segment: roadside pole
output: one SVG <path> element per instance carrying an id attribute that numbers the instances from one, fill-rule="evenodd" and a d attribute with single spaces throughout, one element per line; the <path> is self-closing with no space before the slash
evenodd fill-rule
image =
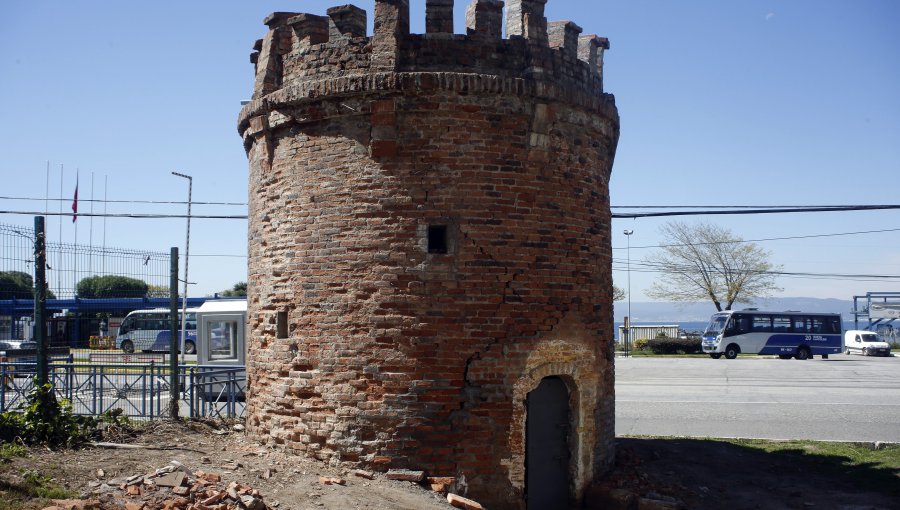
<path id="1" fill-rule="evenodd" d="M 34 223 L 35 234 L 34 255 L 35 264 L 34 301 L 34 340 L 36 344 L 37 356 L 37 364 L 36 371 L 38 386 L 42 387 L 48 383 L 48 350 L 45 319 L 46 311 L 46 267 L 45 218 L 41 216 L 34 216 Z"/>
<path id="2" fill-rule="evenodd" d="M 169 357 L 170 381 L 169 416 L 174 420 L 178 419 L 179 413 L 179 397 L 180 391 L 179 386 L 178 353 L 178 326 L 179 322 L 178 303 L 178 248 L 173 246 L 170 250 L 170 334 Z"/>

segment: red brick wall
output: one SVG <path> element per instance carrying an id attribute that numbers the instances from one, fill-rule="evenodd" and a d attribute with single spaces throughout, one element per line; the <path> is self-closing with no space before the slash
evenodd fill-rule
<path id="1" fill-rule="evenodd" d="M 248 430 L 257 438 L 335 462 L 343 461 L 379 469 L 413 468 L 460 479 L 468 494 L 496 508 L 520 508 L 524 486 L 524 398 L 545 376 L 561 376 L 570 388 L 573 497 L 611 464 L 614 438 L 610 221 L 608 182 L 618 135 L 618 118 L 611 96 L 602 94 L 596 74 L 545 45 L 531 49 L 528 58 L 571 71 L 538 79 L 513 75 L 507 67 L 448 68 L 446 51 L 429 61 L 436 42 L 427 40 L 428 52 L 408 37 L 394 72 L 349 75 L 309 72 L 256 82 L 283 85 L 260 96 L 243 110 L 240 125 L 250 161 L 249 361 Z M 448 38 L 446 48 L 485 56 L 488 46 L 517 55 L 525 40 L 477 42 Z M 308 61 L 342 47 L 356 58 L 369 52 L 366 41 L 360 38 L 311 47 Z M 427 253 L 428 225 L 447 225 L 449 253 Z M 288 338 L 276 338 L 277 312 L 287 311 Z M 429 72 L 411 72 L 414 61 Z"/>

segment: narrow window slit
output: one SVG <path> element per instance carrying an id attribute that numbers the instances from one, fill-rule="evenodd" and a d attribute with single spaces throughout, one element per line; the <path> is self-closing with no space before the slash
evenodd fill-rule
<path id="1" fill-rule="evenodd" d="M 427 233 L 428 239 L 428 253 L 435 254 L 444 254 L 448 253 L 447 226 L 445 225 L 429 225 Z"/>
<path id="2" fill-rule="evenodd" d="M 288 315 L 286 310 L 277 312 L 276 321 L 276 337 L 280 339 L 288 338 L 288 322 L 287 318 Z"/>

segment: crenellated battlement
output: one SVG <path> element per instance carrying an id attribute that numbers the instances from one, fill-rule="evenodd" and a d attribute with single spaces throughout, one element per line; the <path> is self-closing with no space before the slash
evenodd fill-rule
<path id="1" fill-rule="evenodd" d="M 610 43 L 570 21 L 546 22 L 546 0 L 472 0 L 466 11 L 465 29 L 454 25 L 454 0 L 425 0 L 424 33 L 410 34 L 410 0 L 376 0 L 372 13 L 351 5 L 332 7 L 324 14 L 277 12 L 264 19 L 269 31 L 254 45 L 255 83 L 253 98 L 241 111 L 238 127 L 249 161 L 248 237 L 247 432 L 253 439 L 330 462 L 372 470 L 413 469 L 459 480 L 457 491 L 493 509 L 568 508 L 584 499 L 590 485 L 614 464 L 615 414 L 609 182 L 621 127 L 613 96 L 603 91 L 603 56 Z M 370 15 L 375 32 L 366 34 Z"/>
<path id="2" fill-rule="evenodd" d="M 367 12 L 355 6 L 346 5 L 329 8 L 325 16 L 306 13 L 275 12 L 263 20 L 270 30 L 254 47 L 251 60 L 256 66 L 256 78 L 253 99 L 258 100 L 284 88 L 310 89 L 312 83 L 354 78 L 375 73 L 462 73 L 497 77 L 502 80 L 521 79 L 535 83 L 525 87 L 537 90 L 559 90 L 569 97 L 594 96 L 588 103 L 597 103 L 603 95 L 603 51 L 610 48 L 608 40 L 594 35 L 581 35 L 582 28 L 570 21 L 547 22 L 544 16 L 545 0 L 491 0 L 472 0 L 467 9 L 465 34 L 454 34 L 453 14 L 454 0 L 426 0 L 425 34 L 410 34 L 409 0 L 375 0 L 374 34 L 366 37 Z M 507 39 L 502 37 L 503 6 L 507 11 Z M 245 109 L 248 114 L 255 108 L 252 103 Z"/>

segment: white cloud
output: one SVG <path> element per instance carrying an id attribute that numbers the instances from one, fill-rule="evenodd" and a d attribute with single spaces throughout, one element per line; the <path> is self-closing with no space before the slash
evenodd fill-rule
<path id="1" fill-rule="evenodd" d="M 775 14 L 774 12 L 770 12 L 766 14 L 765 19 L 766 21 L 770 21 L 775 18 Z"/>

